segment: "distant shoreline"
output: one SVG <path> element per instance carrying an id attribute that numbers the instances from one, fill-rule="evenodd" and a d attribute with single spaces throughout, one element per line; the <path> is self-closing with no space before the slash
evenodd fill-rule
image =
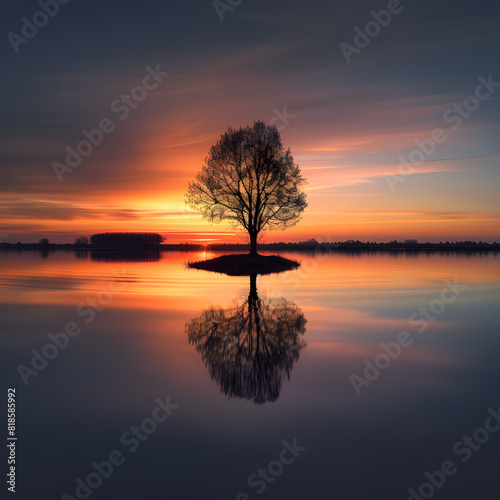
<path id="1" fill-rule="evenodd" d="M 403 243 L 399 242 L 379 243 L 347 242 L 327 243 L 315 243 L 304 242 L 302 243 L 274 243 L 258 245 L 258 250 L 264 251 L 345 252 L 375 251 L 392 252 L 432 252 L 436 251 L 457 252 L 496 252 L 500 250 L 500 243 L 468 242 L 424 243 Z M 45 252 L 58 250 L 75 251 L 134 252 L 153 251 L 157 252 L 184 251 L 188 252 L 205 250 L 210 251 L 239 251 L 244 252 L 249 251 L 250 246 L 246 244 L 216 244 L 207 246 L 196 244 L 166 244 L 131 246 L 127 247 L 68 244 L 59 244 L 51 243 L 47 244 L 31 243 L 5 243 L 0 243 L 0 251 L 40 251 Z"/>

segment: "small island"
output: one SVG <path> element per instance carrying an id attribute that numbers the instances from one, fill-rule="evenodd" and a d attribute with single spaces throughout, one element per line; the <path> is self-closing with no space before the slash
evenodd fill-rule
<path id="1" fill-rule="evenodd" d="M 198 262 L 188 263 L 189 268 L 225 274 L 232 276 L 247 276 L 257 274 L 261 275 L 277 273 L 298 268 L 300 264 L 299 262 L 281 257 L 276 255 L 269 256 L 245 254 L 232 254 L 230 255 L 225 255 L 212 259 Z"/>

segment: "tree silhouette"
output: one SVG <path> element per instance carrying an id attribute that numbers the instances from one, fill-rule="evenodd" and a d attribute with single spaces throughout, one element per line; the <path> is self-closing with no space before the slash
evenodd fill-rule
<path id="1" fill-rule="evenodd" d="M 278 130 L 275 125 L 267 126 L 263 121 L 256 121 L 252 127 L 230 128 L 210 150 L 201 170 L 189 185 L 186 197 L 186 204 L 192 208 L 201 212 L 203 218 L 212 223 L 218 223 L 224 220 L 242 227 L 248 232 L 250 239 L 250 255 L 257 255 L 257 237 L 263 229 L 284 229 L 294 226 L 300 219 L 302 213 L 307 206 L 306 195 L 303 189 L 306 182 L 294 160 L 290 149 L 285 150 Z"/>
<path id="2" fill-rule="evenodd" d="M 306 345 L 303 339 L 307 320 L 299 307 L 283 298 L 275 299 L 260 299 L 257 293 L 256 276 L 252 275 L 250 279 L 250 292 L 248 298 L 242 302 L 237 301 L 230 308 L 211 307 L 186 323 L 185 330 L 190 344 L 194 345 L 208 368 L 212 379 L 216 381 L 225 395 L 249 400 L 253 398 L 255 405 L 278 399 L 285 375 L 288 380 L 294 364 L 299 358 L 300 352 Z"/>

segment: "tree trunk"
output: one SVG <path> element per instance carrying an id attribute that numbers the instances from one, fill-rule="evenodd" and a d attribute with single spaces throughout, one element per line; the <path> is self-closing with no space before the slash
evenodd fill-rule
<path id="1" fill-rule="evenodd" d="M 248 300 L 249 304 L 256 304 L 257 300 L 258 300 L 257 289 L 257 275 L 255 274 L 251 274 L 250 277 L 250 285 L 249 298 Z"/>
<path id="2" fill-rule="evenodd" d="M 250 256 L 257 256 L 257 233 L 255 232 L 250 232 Z"/>

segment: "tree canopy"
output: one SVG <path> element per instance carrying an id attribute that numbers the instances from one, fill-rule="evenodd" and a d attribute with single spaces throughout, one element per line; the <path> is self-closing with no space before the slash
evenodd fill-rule
<path id="1" fill-rule="evenodd" d="M 215 145 L 211 147 L 202 169 L 196 176 L 194 181 L 190 182 L 186 196 L 186 204 L 192 208 L 201 212 L 202 217 L 212 223 L 218 223 L 226 220 L 245 229 L 250 234 L 251 254 L 256 254 L 257 235 L 264 229 L 286 229 L 295 225 L 300 219 L 302 213 L 307 206 L 306 195 L 303 189 L 306 182 L 294 160 L 290 149 L 285 149 L 276 125 L 267 125 L 261 121 L 256 121 L 252 127 L 229 128 Z"/>

